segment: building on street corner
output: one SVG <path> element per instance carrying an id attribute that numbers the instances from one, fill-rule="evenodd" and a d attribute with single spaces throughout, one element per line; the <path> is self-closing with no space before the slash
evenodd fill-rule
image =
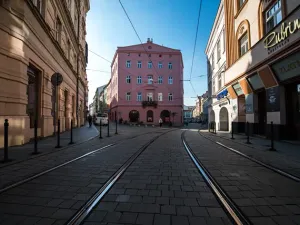
<path id="1" fill-rule="evenodd" d="M 57 127 L 57 118 L 61 120 L 61 132 L 70 128 L 71 120 L 78 126 L 83 125 L 85 121 L 87 84 L 86 69 L 87 58 L 86 29 L 86 16 L 90 6 L 89 0 L 54 0 L 50 1 L 32 0 L 23 0 L 21 1 L 0 1 L 0 97 L 0 148 L 3 147 L 3 124 L 5 119 L 9 119 L 9 145 L 19 145 L 27 142 L 34 137 L 34 125 L 37 124 L 38 137 L 45 137 L 53 134 Z M 51 82 L 51 76 L 55 73 L 60 73 L 64 79 L 62 83 L 56 90 Z"/>
<path id="2" fill-rule="evenodd" d="M 110 106 L 110 119 L 118 118 L 124 121 L 135 123 L 142 122 L 145 124 L 158 124 L 160 117 L 166 123 L 172 122 L 176 125 L 181 125 L 183 121 L 183 63 L 181 51 L 179 50 L 166 47 L 153 43 L 152 39 L 148 39 L 147 43 L 123 47 L 118 47 L 111 65 L 112 71 L 111 80 L 108 86 L 108 102 Z"/>

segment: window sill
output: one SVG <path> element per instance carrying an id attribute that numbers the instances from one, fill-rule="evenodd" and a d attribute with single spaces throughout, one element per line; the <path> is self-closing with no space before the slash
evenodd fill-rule
<path id="1" fill-rule="evenodd" d="M 244 3 L 239 9 L 236 13 L 234 17 L 236 19 L 239 15 L 245 6 L 247 4 L 248 0 L 246 0 Z M 237 1 L 239 0 L 236 0 L 236 5 L 237 3 L 238 5 Z M 237 9 L 237 5 L 236 6 Z"/>

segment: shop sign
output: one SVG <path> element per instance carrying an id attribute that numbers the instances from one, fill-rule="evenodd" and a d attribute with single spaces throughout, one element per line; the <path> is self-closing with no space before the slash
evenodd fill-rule
<path id="1" fill-rule="evenodd" d="M 277 31 L 271 32 L 264 40 L 266 50 L 267 49 L 268 49 L 275 46 L 280 43 L 285 41 L 289 36 L 299 30 L 300 30 L 300 19 L 296 19 L 292 22 L 286 23 L 284 22 L 282 23 L 280 32 L 275 32 Z"/>
<path id="2" fill-rule="evenodd" d="M 245 106 L 246 110 L 246 114 L 252 114 L 253 112 L 253 93 L 252 93 L 250 94 L 249 94 L 245 96 L 245 102 L 246 102 Z"/>
<path id="3" fill-rule="evenodd" d="M 281 81 L 298 76 L 300 73 L 300 52 L 298 52 L 272 65 L 272 68 L 275 74 L 279 79 Z"/>
<path id="4" fill-rule="evenodd" d="M 277 87 L 271 87 L 273 88 L 266 89 L 267 105 L 267 112 L 276 112 L 280 111 L 280 90 L 279 86 L 275 86 Z"/>
<path id="5" fill-rule="evenodd" d="M 238 83 L 234 85 L 233 86 L 233 87 L 235 91 L 238 96 L 243 95 L 243 92 L 241 87 L 239 83 Z"/>

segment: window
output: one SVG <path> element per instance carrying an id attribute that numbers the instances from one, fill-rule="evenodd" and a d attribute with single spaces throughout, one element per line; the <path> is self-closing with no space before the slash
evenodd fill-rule
<path id="1" fill-rule="evenodd" d="M 162 84 L 163 82 L 163 78 L 164 77 L 160 76 L 158 78 L 158 84 Z"/>
<path id="2" fill-rule="evenodd" d="M 137 94 L 137 101 L 142 101 L 142 94 L 143 93 L 139 92 Z"/>
<path id="3" fill-rule="evenodd" d="M 142 78 L 143 77 L 139 76 L 137 78 L 137 84 L 142 84 Z"/>
<path id="4" fill-rule="evenodd" d="M 216 93 L 215 92 L 215 80 L 213 80 L 212 85 L 212 94 Z"/>
<path id="5" fill-rule="evenodd" d="M 173 78 L 174 77 L 170 76 L 168 78 L 168 84 L 173 84 Z"/>
<path id="6" fill-rule="evenodd" d="M 158 101 L 163 101 L 163 94 L 162 93 L 158 93 Z"/>
<path id="7" fill-rule="evenodd" d="M 38 75 L 39 77 L 39 72 L 34 68 L 30 66 L 27 69 L 28 80 L 27 91 L 28 102 L 27 107 L 27 113 L 29 117 L 30 127 L 30 128 L 34 128 L 35 120 L 35 114 L 39 119 L 39 94 L 40 96 L 39 89 L 39 80 Z"/>
<path id="8" fill-rule="evenodd" d="M 222 76 L 221 72 L 218 76 L 218 85 L 219 91 L 222 87 Z"/>
<path id="9" fill-rule="evenodd" d="M 131 67 L 131 61 L 129 60 L 127 61 L 126 62 L 126 67 L 129 68 Z"/>
<path id="10" fill-rule="evenodd" d="M 61 43 L 61 38 L 62 28 L 62 24 L 59 18 L 57 18 L 56 25 L 56 40 L 57 40 L 60 45 Z"/>
<path id="11" fill-rule="evenodd" d="M 163 68 L 162 62 L 159 62 L 158 64 L 158 68 L 161 69 Z"/>
<path id="12" fill-rule="evenodd" d="M 152 61 L 149 61 L 148 64 L 148 68 L 151 69 L 152 67 Z"/>
<path id="13" fill-rule="evenodd" d="M 217 61 L 219 61 L 221 57 L 221 51 L 220 40 L 218 40 L 217 45 Z"/>
<path id="14" fill-rule="evenodd" d="M 238 0 L 238 9 L 240 9 L 244 4 L 246 0 Z"/>
<path id="15" fill-rule="evenodd" d="M 212 68 L 212 72 L 215 68 L 214 55 L 214 51 L 212 54 L 211 62 Z"/>
<path id="16" fill-rule="evenodd" d="M 126 94 L 126 100 L 129 101 L 131 100 L 131 94 L 132 93 L 128 92 Z"/>
<path id="17" fill-rule="evenodd" d="M 153 101 L 153 93 L 148 93 L 147 96 L 147 100 L 149 101 Z"/>
<path id="18" fill-rule="evenodd" d="M 168 63 L 168 68 L 171 69 L 172 69 L 172 63 Z"/>
<path id="19" fill-rule="evenodd" d="M 32 0 L 33 3 L 41 14 L 42 11 L 42 1 L 40 0 Z"/>
<path id="20" fill-rule="evenodd" d="M 148 75 L 148 84 L 153 84 L 153 79 L 152 75 Z"/>
<path id="21" fill-rule="evenodd" d="M 130 53 L 129 53 L 126 55 L 130 56 Z"/>
<path id="22" fill-rule="evenodd" d="M 131 83 L 131 76 L 129 74 L 126 78 L 126 83 L 129 83 L 127 84 Z"/>
<path id="23" fill-rule="evenodd" d="M 138 61 L 137 66 L 138 68 L 142 68 L 142 62 L 140 61 Z"/>
<path id="24" fill-rule="evenodd" d="M 168 99 L 169 101 L 173 101 L 173 94 L 171 93 L 168 94 Z"/>
<path id="25" fill-rule="evenodd" d="M 70 42 L 68 39 L 67 44 L 67 57 L 70 61 L 70 53 L 71 49 Z"/>
<path id="26" fill-rule="evenodd" d="M 272 6 L 266 13 L 266 33 L 268 33 L 270 31 L 278 24 L 282 21 L 282 15 L 281 4 L 281 0 L 277 0 Z"/>
<path id="27" fill-rule="evenodd" d="M 240 56 L 243 56 L 249 49 L 248 34 L 248 32 L 247 32 L 240 38 L 239 43 L 239 48 Z"/>

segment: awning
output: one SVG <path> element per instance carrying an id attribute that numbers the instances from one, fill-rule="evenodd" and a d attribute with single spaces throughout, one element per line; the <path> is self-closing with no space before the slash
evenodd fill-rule
<path id="1" fill-rule="evenodd" d="M 222 91 L 217 95 L 217 99 L 220 100 L 222 98 L 226 97 L 228 94 L 228 90 L 226 89 Z"/>

